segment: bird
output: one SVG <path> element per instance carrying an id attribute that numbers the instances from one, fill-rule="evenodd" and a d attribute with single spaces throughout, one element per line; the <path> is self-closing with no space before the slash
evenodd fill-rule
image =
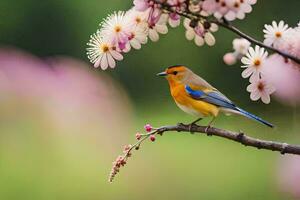
<path id="1" fill-rule="evenodd" d="M 157 76 L 164 77 L 166 78 L 169 84 L 170 90 L 171 95 L 179 108 L 186 113 L 197 117 L 197 120 L 193 121 L 190 125 L 190 131 L 191 127 L 202 119 L 206 117 L 212 117 L 212 119 L 205 130 L 207 132 L 216 118 L 220 113 L 231 114 L 237 114 L 241 115 L 265 125 L 272 128 L 274 127 L 274 125 L 253 114 L 246 111 L 239 107 L 232 101 L 210 84 L 202 78 L 196 74 L 187 67 L 183 65 L 175 65 L 167 68 L 162 72 L 157 74 Z"/>

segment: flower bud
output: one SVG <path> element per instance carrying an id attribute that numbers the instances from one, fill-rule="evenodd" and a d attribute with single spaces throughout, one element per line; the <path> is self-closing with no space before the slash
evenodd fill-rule
<path id="1" fill-rule="evenodd" d="M 236 63 L 236 58 L 234 54 L 232 53 L 228 53 L 224 55 L 223 59 L 225 63 L 225 64 L 230 65 L 232 65 Z"/>
<path id="2" fill-rule="evenodd" d="M 137 132 L 135 136 L 137 140 L 140 140 L 142 136 L 139 132 L 138 133 Z"/>
<path id="3" fill-rule="evenodd" d="M 150 138 L 151 141 L 154 142 L 156 138 L 155 135 L 151 135 Z"/>
<path id="4" fill-rule="evenodd" d="M 150 124 L 146 124 L 144 127 L 144 128 L 147 132 L 151 132 L 153 128 L 152 127 Z"/>

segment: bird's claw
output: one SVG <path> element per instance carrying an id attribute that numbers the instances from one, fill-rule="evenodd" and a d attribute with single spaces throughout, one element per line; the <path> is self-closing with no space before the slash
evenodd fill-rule
<path id="1" fill-rule="evenodd" d="M 185 126 L 185 124 L 181 123 L 177 123 L 177 126 Z"/>
<path id="2" fill-rule="evenodd" d="M 206 136 L 212 136 L 212 134 L 208 133 L 208 132 L 211 127 L 211 125 L 209 125 L 205 128 L 204 132 L 208 135 Z"/>

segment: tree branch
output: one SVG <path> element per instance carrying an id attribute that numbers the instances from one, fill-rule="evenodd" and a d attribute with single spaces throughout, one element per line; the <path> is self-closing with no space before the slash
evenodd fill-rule
<path id="1" fill-rule="evenodd" d="M 115 161 L 113 162 L 113 166 L 109 175 L 109 182 L 112 182 L 117 173 L 119 172 L 121 167 L 125 166 L 134 149 L 137 150 L 140 148 L 141 144 L 149 138 L 152 142 L 155 141 L 155 135 L 162 135 L 166 132 L 174 131 L 188 133 L 197 133 L 204 134 L 210 136 L 215 136 L 225 138 L 244 145 L 253 147 L 258 149 L 262 149 L 280 152 L 282 154 L 289 154 L 300 155 L 300 145 L 293 145 L 285 143 L 264 140 L 258 139 L 248 136 L 241 132 L 235 132 L 221 129 L 207 126 L 199 126 L 194 124 L 190 125 L 187 125 L 180 123 L 172 126 L 164 126 L 157 128 L 153 128 L 149 125 L 150 127 L 146 129 L 147 133 L 143 134 L 137 133 L 135 138 L 139 141 L 132 145 L 126 145 L 124 148 L 123 155 L 119 155 Z"/>
<path id="2" fill-rule="evenodd" d="M 253 44 L 255 44 L 261 47 L 263 47 L 273 52 L 275 52 L 286 58 L 291 60 L 299 64 L 300 64 L 300 59 L 294 56 L 275 48 L 267 45 L 257 40 L 243 32 L 228 22 L 224 20 L 213 19 L 211 20 L 206 17 L 199 14 L 190 12 L 187 8 L 186 12 L 174 10 L 172 6 L 168 5 L 166 2 L 162 2 L 159 0 L 152 0 L 156 3 L 161 5 L 163 9 L 170 13 L 174 12 L 181 16 L 188 18 L 192 20 L 196 20 L 200 21 L 201 20 L 205 20 L 212 23 L 215 23 L 224 28 L 227 29 L 245 39 L 246 39 Z"/>
<path id="3" fill-rule="evenodd" d="M 200 133 L 205 134 L 209 136 L 216 136 L 228 139 L 237 142 L 246 146 L 249 146 L 254 147 L 258 149 L 263 149 L 280 152 L 282 154 L 293 154 L 300 155 L 300 146 L 298 145 L 293 145 L 285 143 L 270 141 L 258 139 L 248 136 L 241 132 L 234 132 L 221 129 L 212 127 L 193 125 L 190 128 L 190 125 L 178 124 L 179 125 L 171 126 L 164 126 L 156 129 L 157 134 L 162 134 L 165 132 L 173 131 L 182 132 Z"/>
<path id="4" fill-rule="evenodd" d="M 266 45 L 263 43 L 253 38 L 240 30 L 229 23 L 225 23 L 220 21 L 213 21 L 220 26 L 221 26 L 235 33 L 241 37 L 246 39 L 252 43 L 257 45 L 261 47 L 263 47 L 269 50 L 277 53 L 286 58 L 288 58 L 294 61 L 299 64 L 300 64 L 300 59 L 292 55 L 286 53 L 280 50 L 270 46 Z"/>

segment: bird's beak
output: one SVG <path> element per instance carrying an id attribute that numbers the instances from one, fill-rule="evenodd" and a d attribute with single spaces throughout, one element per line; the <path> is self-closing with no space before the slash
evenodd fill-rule
<path id="1" fill-rule="evenodd" d="M 157 76 L 161 76 L 162 77 L 167 76 L 167 73 L 165 72 L 160 72 L 162 73 L 158 73 Z"/>

